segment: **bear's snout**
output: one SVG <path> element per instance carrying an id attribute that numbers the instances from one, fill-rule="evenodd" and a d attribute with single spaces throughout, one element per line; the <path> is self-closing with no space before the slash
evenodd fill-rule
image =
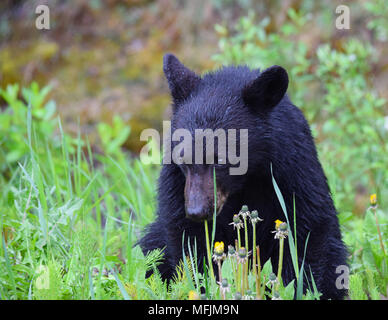
<path id="1" fill-rule="evenodd" d="M 196 221 L 210 220 L 213 218 L 214 210 L 214 184 L 211 170 L 206 170 L 206 172 L 200 173 L 195 172 L 195 173 L 189 171 L 186 176 L 185 191 L 184 190 L 186 218 Z M 218 187 L 217 190 L 217 214 L 219 214 L 227 197 Z"/>
<path id="2" fill-rule="evenodd" d="M 200 221 L 211 218 L 211 213 L 213 208 L 212 201 L 212 192 L 213 188 L 210 184 L 209 178 L 207 173 L 193 173 L 189 171 L 186 177 L 185 190 L 185 203 L 186 217 L 196 221 Z"/>

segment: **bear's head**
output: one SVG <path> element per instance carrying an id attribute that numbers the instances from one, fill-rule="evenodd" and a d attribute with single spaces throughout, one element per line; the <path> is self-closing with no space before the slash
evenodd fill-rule
<path id="1" fill-rule="evenodd" d="M 171 142 L 173 165 L 178 166 L 185 178 L 185 187 L 184 191 L 186 216 L 194 220 L 212 219 L 214 211 L 214 203 L 216 202 L 216 212 L 220 213 L 229 196 L 242 189 L 249 176 L 256 172 L 268 152 L 268 142 L 269 136 L 267 120 L 270 113 L 281 101 L 285 96 L 288 85 L 288 74 L 281 66 L 273 66 L 263 71 L 250 69 L 246 66 L 231 66 L 200 76 L 187 68 L 173 54 L 165 54 L 163 63 L 163 67 L 171 93 L 173 104 L 173 112 L 171 122 L 172 137 Z M 216 186 L 216 201 L 214 199 L 214 186 Z"/>

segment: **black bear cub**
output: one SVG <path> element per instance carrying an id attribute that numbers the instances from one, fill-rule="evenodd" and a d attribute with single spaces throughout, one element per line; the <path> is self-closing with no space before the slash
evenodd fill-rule
<path id="1" fill-rule="evenodd" d="M 305 258 L 305 288 L 311 287 L 311 273 L 318 289 L 322 294 L 321 299 L 343 299 L 346 291 L 337 280 L 346 264 L 347 252 L 342 240 L 337 216 L 325 175 L 319 161 L 309 126 L 301 111 L 293 105 L 286 93 L 288 86 L 288 74 L 281 66 L 273 66 L 265 70 L 252 70 L 246 66 L 229 66 L 200 76 L 187 68 L 172 54 L 165 54 L 163 67 L 173 99 L 173 112 L 171 120 L 171 133 L 183 128 L 194 136 L 197 129 L 225 130 L 235 129 L 239 132 L 247 131 L 247 141 L 241 142 L 242 133 L 235 135 L 235 146 L 226 145 L 227 155 L 232 154 L 233 150 L 240 150 L 241 164 L 245 161 L 246 169 L 240 170 L 243 174 L 231 174 L 231 168 L 238 166 L 227 159 L 216 158 L 222 148 L 214 144 L 212 152 L 205 143 L 202 156 L 196 157 L 198 150 L 191 141 L 192 159 L 183 154 L 182 160 L 163 164 L 158 183 L 158 205 L 156 221 L 147 227 L 145 236 L 139 242 L 144 253 L 157 248 L 164 249 L 164 259 L 158 267 L 163 278 L 170 279 L 174 274 L 176 266 L 182 258 L 182 236 L 186 247 L 188 237 L 193 245 L 195 237 L 197 246 L 198 266 L 202 267 L 206 254 L 206 245 L 203 219 L 212 220 L 215 199 L 217 206 L 215 241 L 223 241 L 226 247 L 235 243 L 236 233 L 230 223 L 244 204 L 251 210 L 257 210 L 263 221 L 257 224 L 257 243 L 260 247 L 260 257 L 262 264 L 270 258 L 275 271 L 277 269 L 279 240 L 274 240 L 275 219 L 286 220 L 273 186 L 271 170 L 284 198 L 292 231 L 294 226 L 293 215 L 295 204 L 298 259 L 301 266 L 306 240 L 309 234 Z M 285 245 L 282 278 L 285 284 L 296 278 L 287 241 Z M 172 148 L 183 141 L 172 138 L 164 144 Z M 200 160 L 213 152 L 214 163 Z M 213 171 L 215 172 L 216 200 L 214 194 Z M 247 159 L 243 160 L 242 149 L 247 150 Z M 249 229 L 249 243 L 251 243 L 252 229 Z"/>

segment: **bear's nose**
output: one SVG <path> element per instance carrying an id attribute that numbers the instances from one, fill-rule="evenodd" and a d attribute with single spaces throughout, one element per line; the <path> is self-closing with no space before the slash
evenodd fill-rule
<path id="1" fill-rule="evenodd" d="M 204 206 L 200 205 L 193 205 L 195 206 L 190 206 L 186 208 L 186 216 L 191 219 L 195 221 L 202 221 L 208 218 L 208 213 Z"/>
<path id="2" fill-rule="evenodd" d="M 193 172 L 189 170 L 186 177 L 186 181 L 184 194 L 185 198 L 185 205 L 186 217 L 191 219 L 195 221 L 202 221 L 208 218 L 208 214 L 210 210 L 211 199 L 209 196 L 213 192 L 208 172 Z"/>

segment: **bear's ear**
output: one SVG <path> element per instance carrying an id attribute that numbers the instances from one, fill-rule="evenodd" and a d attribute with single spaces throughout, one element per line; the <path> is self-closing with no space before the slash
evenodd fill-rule
<path id="1" fill-rule="evenodd" d="M 163 63 L 163 70 L 168 81 L 168 83 L 175 106 L 179 105 L 181 103 L 188 98 L 191 93 L 197 88 L 201 80 L 202 79 L 192 71 L 187 68 L 172 54 L 164 54 Z"/>
<path id="2" fill-rule="evenodd" d="M 245 104 L 250 107 L 254 108 L 259 111 L 268 111 L 278 104 L 284 96 L 288 87 L 288 74 L 284 68 L 275 65 L 261 72 L 259 76 L 245 87 L 242 93 Z"/>

